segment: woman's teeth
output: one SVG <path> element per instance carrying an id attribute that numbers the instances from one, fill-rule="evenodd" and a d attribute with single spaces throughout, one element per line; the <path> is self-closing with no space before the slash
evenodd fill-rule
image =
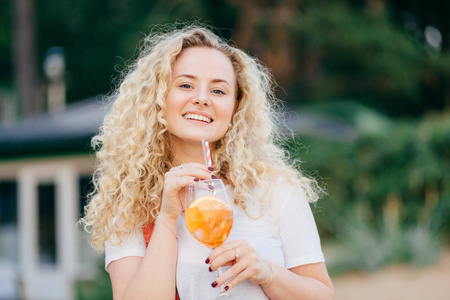
<path id="1" fill-rule="evenodd" d="M 213 122 L 212 121 L 212 120 L 204 116 L 195 114 L 188 114 L 183 117 L 186 119 L 190 119 L 203 121 L 209 123 Z"/>

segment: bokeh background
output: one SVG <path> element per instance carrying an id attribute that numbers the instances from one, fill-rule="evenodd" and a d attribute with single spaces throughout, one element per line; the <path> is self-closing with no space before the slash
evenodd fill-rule
<path id="1" fill-rule="evenodd" d="M 136 56 L 139 43 L 154 25 L 197 20 L 213 25 L 219 34 L 257 58 L 270 68 L 278 84 L 277 95 L 286 104 L 286 121 L 294 133 L 286 146 L 293 158 L 302 160 L 301 168 L 319 180 L 328 192 L 313 208 L 330 272 L 336 287 L 338 299 L 450 299 L 450 217 L 450 3 L 446 0 L 282 0 L 278 1 L 260 0 L 96 0 L 0 0 L 0 291 L 0 299 L 112 299 L 109 278 L 102 268 L 102 257 L 90 250 L 86 236 L 74 229 L 90 188 L 89 178 L 94 162 L 89 140 L 103 120 L 102 95 L 107 95 L 129 60 Z M 46 282 L 37 287 L 40 278 Z"/>

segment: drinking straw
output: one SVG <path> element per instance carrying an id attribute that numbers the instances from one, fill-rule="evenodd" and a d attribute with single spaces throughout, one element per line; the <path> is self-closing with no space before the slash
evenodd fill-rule
<path id="1" fill-rule="evenodd" d="M 212 162 L 210 150 L 209 143 L 203 139 L 202 140 L 202 144 L 205 161 L 207 167 L 212 167 Z M 213 185 L 208 185 L 208 188 L 212 190 L 213 192 L 214 197 L 215 195 L 215 190 Z"/>
<path id="2" fill-rule="evenodd" d="M 210 150 L 208 141 L 205 141 L 205 139 L 202 139 L 203 153 L 204 153 L 205 163 L 207 166 L 208 167 L 212 167 L 212 162 Z"/>

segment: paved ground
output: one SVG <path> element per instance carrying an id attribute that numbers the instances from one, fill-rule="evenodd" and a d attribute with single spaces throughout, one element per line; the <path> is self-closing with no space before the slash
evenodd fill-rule
<path id="1" fill-rule="evenodd" d="M 336 300 L 450 300 L 450 250 L 446 250 L 439 261 L 436 265 L 420 269 L 415 268 L 411 266 L 397 265 L 388 267 L 381 271 L 374 273 L 352 273 L 333 278 L 333 282 L 336 292 Z"/>

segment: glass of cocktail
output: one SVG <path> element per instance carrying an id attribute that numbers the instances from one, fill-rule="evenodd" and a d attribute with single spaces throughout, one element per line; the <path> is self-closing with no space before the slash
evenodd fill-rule
<path id="1" fill-rule="evenodd" d="M 218 179 L 212 179 L 193 183 L 189 187 L 186 196 L 186 206 L 188 207 L 185 212 L 185 218 L 188 230 L 194 238 L 204 245 L 213 249 L 221 245 L 227 238 L 230 233 L 233 223 L 233 213 L 229 197 L 222 180 Z M 217 299 L 231 298 L 227 292 L 221 287 Z M 218 267 L 217 273 L 219 277 L 222 271 Z"/>

